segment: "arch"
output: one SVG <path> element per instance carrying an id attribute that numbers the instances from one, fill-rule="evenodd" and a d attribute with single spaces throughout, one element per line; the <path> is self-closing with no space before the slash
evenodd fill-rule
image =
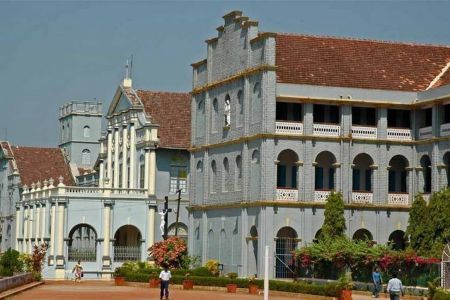
<path id="1" fill-rule="evenodd" d="M 323 238 L 322 229 L 320 228 L 316 233 L 314 238 L 314 242 L 316 242 L 322 239 Z"/>
<path id="2" fill-rule="evenodd" d="M 282 228 L 277 232 L 276 241 L 276 249 L 275 253 L 276 257 L 275 276 L 278 278 L 293 278 L 295 274 L 294 274 L 293 270 L 295 270 L 295 265 L 294 261 L 293 252 L 297 247 L 298 240 L 297 239 L 297 232 L 291 227 L 287 226 Z"/>
<path id="3" fill-rule="evenodd" d="M 222 191 L 226 192 L 229 191 L 230 179 L 230 171 L 229 162 L 227 157 L 226 156 L 223 160 L 223 166 L 222 185 Z"/>
<path id="4" fill-rule="evenodd" d="M 247 271 L 249 275 L 256 275 L 257 273 L 258 259 L 258 232 L 257 228 L 254 224 L 250 229 L 250 237 L 248 245 L 248 267 Z"/>
<path id="5" fill-rule="evenodd" d="M 286 188 L 297 189 L 298 185 L 297 182 L 297 171 L 298 169 L 297 164 L 298 160 L 298 156 L 292 149 L 287 149 L 280 152 L 277 159 L 278 163 L 277 164 L 277 187 L 282 188 Z"/>
<path id="6" fill-rule="evenodd" d="M 87 125 L 83 127 L 83 136 L 86 138 L 90 137 L 90 127 Z"/>
<path id="7" fill-rule="evenodd" d="M 214 233 L 213 229 L 210 229 L 208 232 L 208 236 L 207 245 L 208 243 L 207 250 L 207 255 L 208 259 L 216 259 L 216 257 L 215 253 L 217 253 L 217 249 L 215 247 L 218 245 L 215 245 L 214 240 Z"/>
<path id="8" fill-rule="evenodd" d="M 76 225 L 71 229 L 69 233 L 68 248 L 68 261 L 84 261 L 95 262 L 96 260 L 97 238 L 97 234 L 95 229 L 91 225 L 84 223 Z"/>
<path id="9" fill-rule="evenodd" d="M 362 228 L 354 232 L 352 239 L 355 240 L 366 240 L 371 241 L 373 240 L 373 236 L 369 230 Z"/>
<path id="10" fill-rule="evenodd" d="M 236 165 L 235 180 L 235 189 L 236 191 L 240 191 L 241 190 L 242 174 L 242 160 L 241 155 L 237 155 L 235 161 Z"/>
<path id="11" fill-rule="evenodd" d="M 87 166 L 91 164 L 91 162 L 90 153 L 91 153 L 89 149 L 83 149 L 82 152 L 82 157 L 81 162 L 82 160 L 82 165 L 83 165 Z"/>
<path id="12" fill-rule="evenodd" d="M 141 259 L 141 241 L 142 237 L 141 233 L 138 228 L 132 225 L 123 225 L 115 232 L 114 239 L 114 261 L 137 261 Z"/>
<path id="13" fill-rule="evenodd" d="M 243 125 L 244 107 L 243 98 L 243 94 L 242 90 L 239 90 L 237 93 L 237 97 L 236 114 L 236 122 L 237 127 L 239 127 Z"/>
<path id="14" fill-rule="evenodd" d="M 212 104 L 212 108 L 211 124 L 211 128 L 213 132 L 217 132 L 218 128 L 218 116 L 219 110 L 218 99 L 216 98 L 214 98 Z"/>
<path id="15" fill-rule="evenodd" d="M 230 126 L 231 124 L 231 99 L 229 95 L 230 94 L 226 94 L 224 104 L 224 126 Z"/>
<path id="16" fill-rule="evenodd" d="M 203 172 L 203 164 L 202 160 L 199 160 L 197 163 L 197 164 L 196 168 L 197 172 Z"/>
<path id="17" fill-rule="evenodd" d="M 389 180 L 388 191 L 390 193 L 407 193 L 408 189 L 407 185 L 408 173 L 406 169 L 409 165 L 408 161 L 404 156 L 400 155 L 394 155 L 389 162 L 389 177 L 388 182 Z"/>
<path id="18" fill-rule="evenodd" d="M 168 228 L 168 236 L 177 236 L 184 240 L 186 243 L 187 245 L 188 237 L 188 229 L 187 225 L 181 222 L 178 222 L 178 226 L 176 222 L 173 222 Z M 178 227 L 178 231 L 175 229 Z M 174 234 L 177 233 L 177 235 Z"/>
<path id="19" fill-rule="evenodd" d="M 389 236 L 388 240 L 390 244 L 394 250 L 403 250 L 406 248 L 407 240 L 405 234 L 405 232 L 401 230 L 394 230 Z"/>
<path id="20" fill-rule="evenodd" d="M 252 153 L 252 163 L 259 163 L 259 159 L 260 159 L 259 155 L 259 151 L 258 150 L 254 150 Z"/>
<path id="21" fill-rule="evenodd" d="M 335 190 L 335 170 L 334 165 L 336 161 L 335 155 L 328 151 L 322 151 L 316 156 L 315 165 L 315 190 Z"/>
<path id="22" fill-rule="evenodd" d="M 251 100 L 251 123 L 254 124 L 260 121 L 261 117 L 261 100 L 260 102 L 261 95 L 261 91 L 260 84 L 261 83 L 257 82 L 253 84 L 253 90 Z"/>
<path id="23" fill-rule="evenodd" d="M 354 157 L 353 161 L 352 182 L 352 190 L 355 191 L 372 192 L 372 171 L 371 167 L 374 163 L 372 157 L 365 153 L 361 153 Z"/>
<path id="24" fill-rule="evenodd" d="M 423 181 L 423 192 L 426 193 L 431 193 L 432 174 L 430 157 L 427 155 L 423 155 L 420 160 L 420 165 L 422 169 Z"/>
<path id="25" fill-rule="evenodd" d="M 447 183 L 447 187 L 450 187 L 450 152 L 446 152 L 443 157 L 443 162 L 446 167 L 445 169 L 446 173 Z"/>
<path id="26" fill-rule="evenodd" d="M 227 236 L 226 232 L 224 228 L 222 228 L 219 235 L 219 261 L 223 263 L 226 259 L 226 256 L 231 255 L 224 249 L 229 247 L 227 247 Z"/>
<path id="27" fill-rule="evenodd" d="M 210 189 L 211 193 L 215 193 L 216 191 L 216 187 L 217 179 L 216 181 L 217 173 L 217 168 L 215 160 L 212 160 L 211 164 L 211 168 L 210 185 Z"/>

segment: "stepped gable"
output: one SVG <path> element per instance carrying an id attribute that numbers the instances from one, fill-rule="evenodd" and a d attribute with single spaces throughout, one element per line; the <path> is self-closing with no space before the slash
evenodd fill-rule
<path id="1" fill-rule="evenodd" d="M 63 183 L 68 186 L 71 185 L 75 185 L 69 165 L 64 156 L 62 149 L 58 148 L 46 148 L 34 147 L 12 146 L 13 153 L 21 179 L 22 185 L 30 185 L 39 181 L 42 183 L 45 179 L 53 178 L 55 187 L 58 183 L 58 179 L 61 175 L 64 178 Z"/>
<path id="2" fill-rule="evenodd" d="M 408 91 L 425 91 L 435 79 L 439 79 L 432 87 L 450 84 L 450 69 L 443 74 L 440 74 L 450 62 L 450 46 L 424 45 L 370 40 L 364 40 L 345 38 L 312 36 L 295 34 L 276 33 L 276 50 L 277 82 L 285 83 L 357 88 Z"/>
<path id="3" fill-rule="evenodd" d="M 152 123 L 159 125 L 158 132 L 158 136 L 160 140 L 160 147 L 165 148 L 187 149 L 190 145 L 191 113 L 191 109 L 190 105 L 191 101 L 191 97 L 189 93 L 162 92 L 156 91 L 151 91 L 137 90 L 136 92 L 144 106 L 145 112 L 151 117 Z"/>

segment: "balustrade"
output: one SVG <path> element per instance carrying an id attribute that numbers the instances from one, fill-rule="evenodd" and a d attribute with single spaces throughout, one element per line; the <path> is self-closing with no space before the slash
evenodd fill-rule
<path id="1" fill-rule="evenodd" d="M 114 261 L 118 262 L 129 261 L 140 261 L 141 259 L 141 250 L 140 246 L 114 246 Z"/>
<path id="2" fill-rule="evenodd" d="M 352 202 L 355 203 L 372 203 L 373 201 L 373 193 L 371 192 L 352 192 Z"/>
<path id="3" fill-rule="evenodd" d="M 432 138 L 432 127 L 430 126 L 422 128 L 419 129 L 419 139 L 428 139 Z"/>
<path id="4" fill-rule="evenodd" d="M 388 204 L 401 205 L 408 205 L 409 203 L 409 194 L 407 193 L 389 193 L 388 196 Z"/>
<path id="5" fill-rule="evenodd" d="M 314 202 L 326 202 L 329 196 L 329 195 L 333 192 L 329 190 L 323 191 L 325 190 L 315 190 L 314 195 Z"/>
<path id="6" fill-rule="evenodd" d="M 302 135 L 303 133 L 303 123 L 299 122 L 283 122 L 277 121 L 276 124 L 276 133 L 279 134 L 298 135 Z"/>
<path id="7" fill-rule="evenodd" d="M 352 137 L 355 138 L 374 139 L 378 138 L 377 137 L 377 129 L 376 127 L 364 126 L 352 126 Z"/>
<path id="8" fill-rule="evenodd" d="M 387 131 L 387 138 L 391 140 L 411 141 L 412 140 L 412 136 L 411 129 L 397 128 L 388 128 Z"/>
<path id="9" fill-rule="evenodd" d="M 277 188 L 277 200 L 298 201 L 298 189 L 279 188 Z"/>
<path id="10" fill-rule="evenodd" d="M 340 125 L 326 124 L 313 124 L 313 135 L 320 136 L 340 136 Z"/>
<path id="11" fill-rule="evenodd" d="M 445 123 L 447 124 L 442 124 L 440 127 L 440 135 L 443 136 L 449 136 L 450 134 L 450 123 Z"/>

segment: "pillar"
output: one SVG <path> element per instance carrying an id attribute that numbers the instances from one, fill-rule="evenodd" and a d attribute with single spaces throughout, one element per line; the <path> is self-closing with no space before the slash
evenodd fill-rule
<path id="1" fill-rule="evenodd" d="M 19 249 L 19 238 L 24 238 L 20 236 L 21 230 L 21 224 L 23 224 L 23 220 L 21 218 L 21 207 L 19 206 L 17 207 L 16 208 L 16 223 L 15 221 L 16 226 L 15 243 L 15 250 L 20 252 L 23 249 Z"/>
<path id="2" fill-rule="evenodd" d="M 149 155 L 149 182 L 148 191 L 149 195 L 155 195 L 156 185 L 156 154 L 154 149 L 151 149 Z"/>
<path id="3" fill-rule="evenodd" d="M 103 212 L 103 243 L 102 264 L 102 270 L 111 270 L 110 244 L 110 240 L 111 214 L 111 203 L 104 203 Z"/>
<path id="4" fill-rule="evenodd" d="M 156 207 L 151 205 L 148 207 L 147 218 L 147 249 L 153 245 L 155 240 L 155 215 Z"/>
<path id="5" fill-rule="evenodd" d="M 99 161 L 99 184 L 98 182 L 100 188 L 104 187 L 104 161 L 105 160 L 101 159 Z"/>
<path id="6" fill-rule="evenodd" d="M 150 152 L 149 148 L 145 148 L 144 151 L 145 151 L 145 155 L 144 158 L 145 158 L 144 162 L 145 166 L 144 171 L 144 189 L 148 190 L 149 194 L 150 193 L 149 188 L 149 173 L 150 165 L 149 167 L 150 159 Z"/>
<path id="7" fill-rule="evenodd" d="M 133 123 L 131 123 L 130 126 L 130 155 L 129 153 L 130 161 L 130 172 L 129 176 L 130 176 L 129 180 L 130 184 L 129 188 L 136 188 L 137 186 L 135 182 L 135 167 L 136 163 L 135 159 L 136 149 L 135 150 L 136 144 L 135 146 L 136 140 L 136 136 L 135 127 Z"/>
<path id="8" fill-rule="evenodd" d="M 117 126 L 114 130 L 114 173 L 113 186 L 114 188 L 118 188 L 119 186 L 119 129 Z"/>
<path id="9" fill-rule="evenodd" d="M 41 229 L 40 234 L 41 242 L 44 243 L 47 235 L 46 234 L 46 223 L 47 207 L 49 207 L 45 204 L 42 204 L 41 207 Z"/>
<path id="10" fill-rule="evenodd" d="M 28 234 L 28 207 L 25 207 L 24 209 L 24 213 L 23 232 L 23 236 L 22 251 L 23 253 L 27 253 Z"/>
<path id="11" fill-rule="evenodd" d="M 33 223 L 36 221 L 32 218 L 34 218 L 34 210 L 32 206 L 30 206 L 28 216 L 28 245 L 27 253 L 30 254 L 32 253 L 32 249 L 34 240 L 33 235 Z"/>
<path id="12" fill-rule="evenodd" d="M 36 214 L 35 212 L 36 217 L 36 221 L 34 225 L 35 229 L 34 233 L 35 243 L 35 244 L 39 244 L 41 237 L 41 223 L 40 225 L 41 219 L 41 205 L 37 205 L 36 208 Z"/>
<path id="13" fill-rule="evenodd" d="M 56 235 L 57 233 L 56 246 L 56 267 L 55 278 L 62 279 L 65 277 L 65 269 L 64 246 L 64 235 L 65 203 L 57 203 L 57 228 Z"/>
<path id="14" fill-rule="evenodd" d="M 108 137 L 107 148 L 107 177 L 109 180 L 108 186 L 111 187 L 112 181 L 113 180 L 112 175 L 112 133 L 112 129 L 110 128 L 108 128 L 108 134 L 107 139 Z"/>
<path id="15" fill-rule="evenodd" d="M 122 155 L 123 159 L 122 164 L 122 188 L 128 188 L 127 182 L 128 182 L 127 170 L 128 170 L 127 160 L 128 154 L 127 156 L 128 136 L 128 132 L 127 125 L 125 124 L 123 125 L 122 134 Z"/>
<path id="16" fill-rule="evenodd" d="M 55 236 L 56 222 L 56 204 L 52 203 L 51 206 L 51 218 L 50 222 L 51 227 L 50 228 L 50 235 L 49 254 L 49 265 L 53 265 L 54 264 L 55 252 L 55 242 L 56 234 Z"/>

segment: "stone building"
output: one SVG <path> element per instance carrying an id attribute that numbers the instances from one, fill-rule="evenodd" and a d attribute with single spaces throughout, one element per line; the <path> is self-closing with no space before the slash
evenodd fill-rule
<path id="1" fill-rule="evenodd" d="M 404 236 L 408 220 L 408 210 L 415 195 L 422 193 L 426 199 L 431 193 L 449 185 L 450 137 L 450 47 L 281 33 L 259 32 L 257 21 L 251 20 L 237 10 L 224 16 L 224 25 L 217 28 L 218 36 L 207 40 L 207 58 L 193 64 L 192 119 L 189 243 L 191 253 L 201 256 L 203 262 L 214 257 L 224 264 L 225 272 L 236 271 L 242 276 L 263 273 L 264 246 L 269 245 L 274 254 L 271 263 L 271 277 L 291 277 L 291 251 L 300 245 L 311 243 L 317 237 L 323 221 L 324 204 L 331 191 L 340 191 L 344 197 L 348 236 L 356 239 L 367 238 L 383 244 L 390 242 L 396 247 L 404 247 L 406 240 Z"/>
<path id="2" fill-rule="evenodd" d="M 190 142 L 190 94 L 133 90 L 130 78 L 126 78 L 118 87 L 107 114 L 107 133 L 101 139 L 97 161 L 90 161 L 98 175 L 98 186 L 80 186 L 67 174 L 43 174 L 25 181 L 17 181 L 19 200 L 15 207 L 14 218 L 18 220 L 14 239 L 16 250 L 30 254 L 33 245 L 47 241 L 49 245 L 48 258 L 44 267 L 44 278 L 67 278 L 76 262 L 81 259 L 87 278 L 109 278 L 114 269 L 127 260 L 144 261 L 148 259 L 147 248 L 162 239 L 160 228 L 164 197 L 168 195 L 170 212 L 168 214 L 169 236 L 175 233 L 177 191 L 181 190 L 181 206 L 179 212 L 178 235 L 187 238 L 187 218 L 189 157 L 188 149 Z M 20 164 L 16 157 L 8 154 L 3 149 L 2 163 Z M 46 166 L 52 165 L 53 157 L 40 162 Z M 34 170 L 46 170 L 34 165 L 28 165 Z M 69 164 L 65 161 L 64 168 L 70 172 Z M 27 177 L 29 169 L 19 172 Z"/>

